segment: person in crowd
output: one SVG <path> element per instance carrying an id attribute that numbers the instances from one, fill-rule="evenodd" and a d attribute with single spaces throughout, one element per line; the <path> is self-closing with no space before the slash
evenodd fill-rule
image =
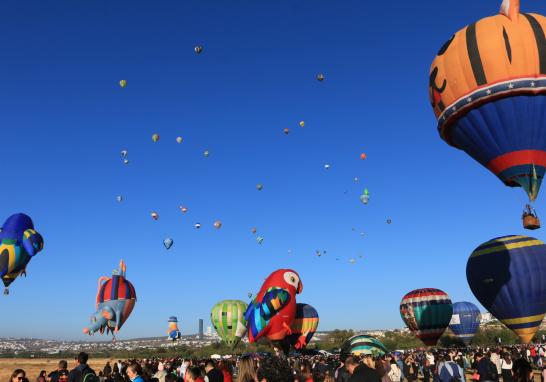
<path id="1" fill-rule="evenodd" d="M 257 382 L 256 366 L 254 360 L 249 356 L 243 356 L 238 363 L 238 371 L 237 378 L 236 382 Z"/>
<path id="2" fill-rule="evenodd" d="M 47 372 L 45 370 L 41 370 L 39 374 L 36 379 L 36 382 L 46 382 L 47 376 Z"/>
<path id="3" fill-rule="evenodd" d="M 523 358 L 520 358 L 514 361 L 512 370 L 513 372 L 513 380 L 516 382 L 531 382 L 534 380 L 533 375 L 533 370 L 530 362 Z"/>
<path id="4" fill-rule="evenodd" d="M 220 360 L 218 367 L 221 372 L 222 372 L 224 378 L 224 382 L 231 382 L 233 381 L 232 374 L 232 370 L 231 363 L 228 361 L 222 360 L 221 362 Z"/>
<path id="5" fill-rule="evenodd" d="M 127 376 L 131 382 L 144 382 L 144 380 L 141 375 L 142 374 L 142 370 L 141 366 L 137 363 L 131 363 L 127 368 L 126 370 Z"/>
<path id="6" fill-rule="evenodd" d="M 481 353 L 476 353 L 475 357 L 477 374 L 479 375 L 479 382 L 494 382 L 498 379 L 496 371 L 496 367 L 489 358 L 485 356 Z"/>
<path id="7" fill-rule="evenodd" d="M 60 382 L 60 377 L 64 375 L 64 376 L 68 376 L 68 364 L 66 360 L 62 360 L 58 362 L 58 369 L 50 373 L 47 377 L 47 382 Z"/>
<path id="8" fill-rule="evenodd" d="M 301 382 L 313 382 L 313 376 L 311 363 L 308 360 L 304 359 L 299 364 L 299 376 L 300 376 L 302 380 Z"/>
<path id="9" fill-rule="evenodd" d="M 165 382 L 165 377 L 167 374 L 167 372 L 165 370 L 165 366 L 163 362 L 159 362 L 157 366 L 157 371 L 154 375 L 153 373 L 153 378 L 155 378 L 159 381 L 157 382 Z"/>
<path id="10" fill-rule="evenodd" d="M 504 353 L 502 358 L 501 359 L 500 363 L 501 367 L 501 374 L 503 382 L 513 382 L 513 375 L 512 371 L 513 367 L 513 363 L 509 353 Z"/>
<path id="11" fill-rule="evenodd" d="M 70 371 L 68 377 L 68 382 L 89 382 L 88 379 L 91 380 L 88 376 L 96 376 L 94 370 L 89 367 L 87 363 L 89 358 L 87 353 L 81 351 L 75 359 L 76 363 L 75 368 Z"/>
<path id="12" fill-rule="evenodd" d="M 393 382 L 401 382 L 401 378 L 402 374 L 400 369 L 397 363 L 397 360 L 393 358 L 393 359 L 390 360 L 390 370 L 388 374 L 389 379 Z"/>
<path id="13" fill-rule="evenodd" d="M 259 367 L 257 371 L 257 382 L 293 382 L 294 380 L 293 373 L 288 363 L 286 360 L 276 356 L 272 356 L 264 359 L 260 361 Z"/>
<path id="14" fill-rule="evenodd" d="M 362 363 L 359 363 L 354 357 L 350 356 L 346 359 L 345 364 L 348 371 L 350 375 L 348 382 L 380 382 L 381 378 L 377 372 L 373 368 L 374 362 L 371 356 L 365 355 Z"/>
<path id="15" fill-rule="evenodd" d="M 382 359 L 381 358 L 377 358 L 374 362 L 374 366 L 373 367 L 378 374 L 381 379 L 382 382 L 392 382 L 388 376 L 387 371 L 384 364 Z"/>
<path id="16" fill-rule="evenodd" d="M 106 364 L 103 369 L 103 374 L 106 378 L 107 377 L 112 373 L 112 368 L 109 361 L 107 361 Z"/>
<path id="17" fill-rule="evenodd" d="M 215 367 L 215 364 L 213 360 L 208 360 L 205 365 L 205 371 L 206 375 L 205 378 L 205 382 L 224 382 L 223 376 L 222 372 Z"/>
<path id="18" fill-rule="evenodd" d="M 412 355 L 410 355 L 405 359 L 404 364 L 405 368 L 405 372 L 404 374 L 408 381 L 409 382 L 413 382 L 417 380 L 418 380 L 418 366 L 414 359 Z"/>
<path id="19" fill-rule="evenodd" d="M 187 378 L 187 382 L 205 382 L 205 381 L 202 376 L 201 370 L 199 367 L 195 366 L 190 366 L 187 370 L 186 376 Z"/>
<path id="20" fill-rule="evenodd" d="M 454 361 L 454 357 L 453 353 L 447 355 L 447 358 L 442 361 L 444 362 L 438 363 L 438 377 L 441 382 L 454 382 L 456 381 L 463 382 L 465 381 L 463 368 L 458 364 Z"/>
<path id="21" fill-rule="evenodd" d="M 15 369 L 12 374 L 10 378 L 10 382 L 24 382 L 24 380 L 26 377 L 26 372 L 22 369 Z"/>
<path id="22" fill-rule="evenodd" d="M 346 367 L 345 366 L 345 360 L 343 360 L 340 364 L 336 370 L 334 374 L 335 382 L 348 382 L 350 375 Z"/>

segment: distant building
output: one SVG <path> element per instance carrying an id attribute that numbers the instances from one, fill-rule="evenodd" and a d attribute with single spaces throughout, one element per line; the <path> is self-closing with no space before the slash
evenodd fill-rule
<path id="1" fill-rule="evenodd" d="M 199 328 L 198 335 L 200 340 L 202 340 L 204 337 L 204 323 L 203 319 L 199 319 Z"/>

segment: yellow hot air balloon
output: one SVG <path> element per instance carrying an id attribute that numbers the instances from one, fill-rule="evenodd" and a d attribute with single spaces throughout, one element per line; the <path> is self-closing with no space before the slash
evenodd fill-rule
<path id="1" fill-rule="evenodd" d="M 159 134 L 156 133 L 152 135 L 152 139 L 154 143 L 155 142 L 159 141 L 160 138 Z"/>
<path id="2" fill-rule="evenodd" d="M 127 81 L 125 80 L 121 80 L 120 79 L 119 84 L 121 88 L 125 88 L 127 84 Z"/>
<path id="3" fill-rule="evenodd" d="M 179 143 L 179 144 L 183 142 L 183 138 L 179 136 L 179 137 L 176 138 L 176 142 Z"/>
<path id="4" fill-rule="evenodd" d="M 222 222 L 219 220 L 218 220 L 214 222 L 214 226 L 216 229 L 220 229 L 222 225 Z"/>
<path id="5" fill-rule="evenodd" d="M 299 122 L 300 127 L 302 127 L 302 129 L 305 125 L 305 123 L 303 120 Z"/>

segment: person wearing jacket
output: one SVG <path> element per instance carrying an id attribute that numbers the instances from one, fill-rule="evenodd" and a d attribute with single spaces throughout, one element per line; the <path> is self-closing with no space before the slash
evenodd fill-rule
<path id="1" fill-rule="evenodd" d="M 445 362 L 438 366 L 439 367 L 438 374 L 440 382 L 450 382 L 456 379 L 461 382 L 465 382 L 464 375 L 464 371 L 457 363 L 453 361 L 453 356 L 450 354 Z"/>
<path id="2" fill-rule="evenodd" d="M 88 374 L 92 374 L 96 375 L 94 371 L 87 364 L 88 358 L 88 354 L 84 352 L 80 352 L 76 358 L 76 362 L 77 366 L 72 370 L 70 372 L 68 376 L 68 382 L 82 382 L 83 377 Z"/>
<path id="3" fill-rule="evenodd" d="M 359 364 L 356 359 L 352 357 L 348 357 L 345 362 L 346 368 L 350 375 L 348 382 L 381 382 L 381 378 L 377 372 L 372 368 L 374 362 L 371 356 L 366 355 L 363 361 L 364 362 Z"/>
<path id="4" fill-rule="evenodd" d="M 132 363 L 127 367 L 127 371 L 126 372 L 131 382 L 144 382 L 144 380 L 141 376 L 140 365 L 136 364 L 137 363 Z"/>

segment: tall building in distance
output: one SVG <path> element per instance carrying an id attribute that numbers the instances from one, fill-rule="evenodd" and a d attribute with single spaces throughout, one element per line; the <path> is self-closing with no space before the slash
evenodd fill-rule
<path id="1" fill-rule="evenodd" d="M 203 339 L 204 337 L 204 323 L 203 319 L 199 319 L 199 331 L 198 333 L 199 339 Z"/>

